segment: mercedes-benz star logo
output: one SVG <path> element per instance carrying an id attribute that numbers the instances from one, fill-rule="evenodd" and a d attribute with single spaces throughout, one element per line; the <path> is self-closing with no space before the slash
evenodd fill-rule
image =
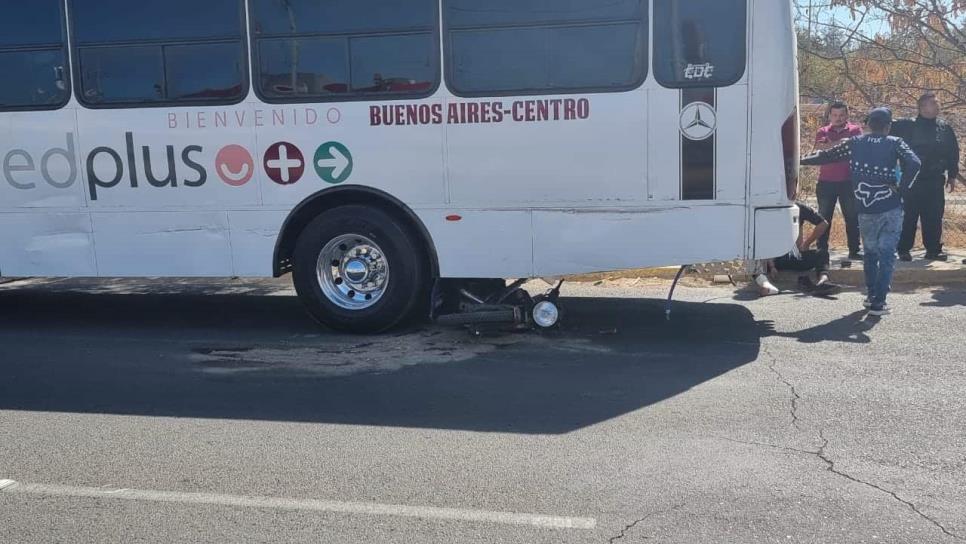
<path id="1" fill-rule="evenodd" d="M 681 113 L 680 120 L 680 129 L 683 135 L 688 139 L 698 141 L 707 139 L 716 131 L 716 114 L 714 109 L 708 104 L 704 102 L 693 102 L 684 107 Z"/>

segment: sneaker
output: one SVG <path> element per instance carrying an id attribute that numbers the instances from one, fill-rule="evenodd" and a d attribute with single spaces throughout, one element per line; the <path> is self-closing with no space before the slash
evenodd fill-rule
<path id="1" fill-rule="evenodd" d="M 908 252 L 899 252 L 899 260 L 905 262 L 910 262 L 912 261 L 912 257 L 910 253 Z"/>
<path id="2" fill-rule="evenodd" d="M 871 300 L 869 299 L 865 299 L 863 302 L 863 307 L 868 310 L 869 309 L 871 309 L 873 305 Z"/>
<path id="3" fill-rule="evenodd" d="M 864 259 L 864 255 L 860 252 L 856 251 L 857 252 L 850 252 L 848 257 L 850 261 L 851 260 L 860 261 Z"/>
<path id="4" fill-rule="evenodd" d="M 841 293 L 842 289 L 841 286 L 830 281 L 827 281 L 816 286 L 811 293 L 812 295 L 822 297 L 835 295 Z"/>
<path id="5" fill-rule="evenodd" d="M 926 260 L 934 261 L 945 262 L 949 260 L 949 256 L 941 251 L 937 253 L 928 253 L 924 256 Z"/>
<path id="6" fill-rule="evenodd" d="M 765 297 L 779 294 L 780 290 L 772 284 L 766 276 L 762 274 L 756 277 L 755 280 L 759 288 L 759 292 L 760 296 Z"/>
<path id="7" fill-rule="evenodd" d="M 883 316 L 891 314 L 891 308 L 886 304 L 881 305 L 872 305 L 869 311 L 869 315 L 876 316 Z"/>

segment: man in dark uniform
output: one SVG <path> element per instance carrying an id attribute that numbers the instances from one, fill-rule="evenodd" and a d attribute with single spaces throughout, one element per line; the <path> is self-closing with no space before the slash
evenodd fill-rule
<path id="1" fill-rule="evenodd" d="M 893 124 L 891 134 L 903 138 L 922 162 L 922 169 L 913 189 L 904 195 L 904 222 L 898 250 L 900 260 L 912 261 L 910 251 L 914 243 L 918 223 L 921 221 L 927 260 L 947 261 L 949 257 L 943 252 L 942 235 L 945 200 L 944 190 L 947 185 L 952 188 L 959 173 L 959 147 L 955 133 L 950 125 L 938 118 L 940 107 L 935 94 L 927 93 L 918 100 L 919 116 L 915 119 L 900 120 Z"/>

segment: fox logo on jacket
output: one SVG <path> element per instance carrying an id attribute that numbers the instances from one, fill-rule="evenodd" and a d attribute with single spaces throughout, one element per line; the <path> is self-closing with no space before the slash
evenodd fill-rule
<path id="1" fill-rule="evenodd" d="M 885 186 L 875 186 L 865 183 L 860 183 L 855 192 L 856 197 L 861 200 L 866 208 L 870 207 L 877 202 L 886 200 L 893 195 L 893 190 Z"/>

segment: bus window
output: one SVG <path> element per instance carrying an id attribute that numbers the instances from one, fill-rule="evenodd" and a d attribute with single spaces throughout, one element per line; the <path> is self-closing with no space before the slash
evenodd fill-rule
<path id="1" fill-rule="evenodd" d="M 0 78 L 3 82 L 0 86 L 0 109 L 54 109 L 64 105 L 69 97 L 68 80 L 65 74 L 66 58 L 64 42 L 64 24 L 60 2 L 56 0 L 33 0 L 29 2 L 11 3 L 4 7 L 0 23 Z"/>
<path id="2" fill-rule="evenodd" d="M 143 102 L 160 101 L 163 97 L 163 65 L 161 48 L 150 46 L 145 47 L 93 48 L 82 48 L 79 52 L 79 62 L 83 66 L 81 84 L 85 101 L 96 102 Z"/>
<path id="3" fill-rule="evenodd" d="M 719 87 L 731 85 L 740 80 L 746 68 L 746 50 L 747 0 L 717 0 L 709 1 L 687 0 L 654 0 L 654 18 L 662 23 L 654 27 L 654 71 L 657 81 L 663 86 L 673 88 L 700 87 Z"/>
<path id="4" fill-rule="evenodd" d="M 413 98 L 428 96 L 436 89 L 440 78 L 436 2 L 432 0 L 417 0 L 404 3 L 387 0 L 334 0 L 323 2 L 311 0 L 250 0 L 256 90 L 265 101 L 275 103 L 292 101 Z"/>
<path id="5" fill-rule="evenodd" d="M 181 104 L 229 104 L 238 102 L 244 97 L 246 62 L 244 44 L 243 9 L 239 0 L 178 0 L 138 3 L 127 0 L 99 0 L 95 2 L 73 2 L 71 15 L 78 61 L 79 100 L 90 106 L 115 106 Z"/>
<path id="6" fill-rule="evenodd" d="M 499 0 L 482 3 L 475 0 L 444 0 L 444 20 L 447 31 L 447 80 L 452 92 L 464 96 L 515 94 L 543 94 L 625 90 L 638 87 L 647 75 L 647 3 L 643 0 Z"/>

